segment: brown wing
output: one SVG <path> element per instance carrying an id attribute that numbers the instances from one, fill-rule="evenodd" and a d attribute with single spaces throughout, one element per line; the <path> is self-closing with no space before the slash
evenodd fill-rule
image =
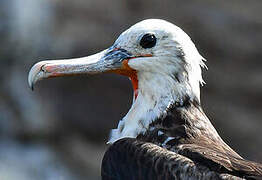
<path id="1" fill-rule="evenodd" d="M 262 166 L 261 164 L 245 160 L 234 151 L 221 139 L 198 103 L 189 102 L 180 107 L 172 106 L 166 111 L 165 116 L 159 118 L 152 123 L 153 130 L 148 131 L 144 134 L 139 135 L 136 139 L 126 138 L 119 140 L 110 146 L 104 157 L 102 165 L 102 176 L 104 180 L 110 179 L 114 179 L 136 180 L 141 179 L 145 180 L 164 179 L 249 179 L 262 179 Z"/>
<path id="2" fill-rule="evenodd" d="M 218 173 L 209 169 L 197 161 L 194 161 L 182 155 L 169 151 L 154 144 L 142 142 L 135 139 L 129 138 L 125 138 L 116 142 L 110 146 L 105 155 L 102 164 L 102 179 L 105 180 L 147 180 L 184 179 L 243 179 L 226 173 Z M 186 151 L 186 149 L 190 149 L 191 147 L 186 148 L 180 151 Z M 193 152 L 194 148 L 191 152 Z M 188 153 L 190 154 L 190 150 Z"/>
<path id="3" fill-rule="evenodd" d="M 189 102 L 180 108 L 178 107 L 171 107 L 167 112 L 166 117 L 159 119 L 158 124 L 155 124 L 156 129 L 165 133 L 161 136 L 174 137 L 174 139 L 164 143 L 167 148 L 168 149 L 184 156 L 190 159 L 194 162 L 202 165 L 207 167 L 211 170 L 220 173 L 226 173 L 241 177 L 251 177 L 262 178 L 262 166 L 261 164 L 245 160 L 240 156 L 225 143 L 218 134 L 213 126 L 207 117 L 204 113 L 199 103 L 195 102 Z M 157 136 L 153 134 L 150 138 L 147 134 L 146 141 L 159 142 L 159 140 L 155 140 Z"/>
<path id="4" fill-rule="evenodd" d="M 249 178 L 247 177 L 258 179 L 262 179 L 262 164 L 261 164 L 243 159 L 236 156 L 230 151 L 227 150 L 221 151 L 221 148 L 215 147 L 218 145 L 215 145 L 209 144 L 209 147 L 205 147 L 200 145 L 194 144 L 184 144 L 179 146 L 179 150 L 178 153 L 187 157 L 195 162 L 197 162 L 201 164 L 203 164 L 210 169 L 217 172 L 224 173 L 228 173 L 236 176 Z"/>

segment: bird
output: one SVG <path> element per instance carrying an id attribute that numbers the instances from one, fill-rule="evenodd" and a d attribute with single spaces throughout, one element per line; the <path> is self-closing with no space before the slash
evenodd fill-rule
<path id="1" fill-rule="evenodd" d="M 202 68 L 206 69 L 205 60 L 200 54 L 190 37 L 179 27 L 165 20 L 159 19 L 146 19 L 135 24 L 121 34 L 112 46 L 96 54 L 85 57 L 70 59 L 41 61 L 32 66 L 28 76 L 29 86 L 33 89 L 35 83 L 43 79 L 60 76 L 83 75 L 89 75 L 103 73 L 114 73 L 126 76 L 131 80 L 133 91 L 133 102 L 130 109 L 124 117 L 120 120 L 116 129 L 111 130 L 108 142 L 108 148 L 102 160 L 101 176 L 103 180 L 157 180 L 172 179 L 181 180 L 188 179 L 192 180 L 197 179 L 262 179 L 262 164 L 244 159 L 224 142 L 202 109 L 200 101 L 200 88 L 204 83 L 202 76 Z"/>

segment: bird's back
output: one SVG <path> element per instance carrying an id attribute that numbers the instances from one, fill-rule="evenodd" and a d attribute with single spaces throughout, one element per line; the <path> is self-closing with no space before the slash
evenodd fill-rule
<path id="1" fill-rule="evenodd" d="M 167 114 L 152 123 L 149 130 L 145 133 L 140 135 L 136 138 L 124 138 L 111 145 L 105 154 L 102 165 L 102 175 L 103 179 L 176 179 L 262 179 L 262 166 L 261 164 L 246 160 L 241 157 L 226 144 L 219 136 L 197 102 L 188 99 L 184 104 L 180 105 L 174 104 L 167 109 Z"/>

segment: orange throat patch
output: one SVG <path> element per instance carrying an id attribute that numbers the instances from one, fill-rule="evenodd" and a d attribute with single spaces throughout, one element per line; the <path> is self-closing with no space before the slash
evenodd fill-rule
<path id="1" fill-rule="evenodd" d="M 113 72 L 121 75 L 128 76 L 131 81 L 133 88 L 134 94 L 134 98 L 136 99 L 138 95 L 138 81 L 137 74 L 136 70 L 132 69 L 128 64 L 128 61 L 131 59 L 125 59 L 127 60 L 123 60 L 122 65 L 123 65 L 121 69 L 115 70 Z"/>
<path id="2" fill-rule="evenodd" d="M 129 77 L 131 81 L 133 88 L 135 100 L 137 98 L 138 94 L 138 82 L 137 75 L 135 72 L 135 75 L 131 77 Z"/>
<path id="3" fill-rule="evenodd" d="M 123 70 L 126 72 L 123 74 L 122 75 L 128 76 L 130 78 L 133 88 L 135 100 L 137 98 L 138 94 L 138 81 L 137 74 L 136 70 L 132 69 L 128 64 L 128 61 L 131 59 L 127 59 L 122 62 L 123 66 Z"/>

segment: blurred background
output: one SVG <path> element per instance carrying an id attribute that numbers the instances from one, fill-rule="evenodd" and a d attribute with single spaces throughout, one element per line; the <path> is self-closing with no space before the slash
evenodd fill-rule
<path id="1" fill-rule="evenodd" d="M 98 1 L 90 0 L 0 0 L 0 153 L 0 180 L 79 180 L 88 179 L 93 180 L 100 179 L 100 167 L 110 129 L 115 128 L 118 122 L 125 114 L 131 105 L 132 97 L 132 90 L 130 82 L 127 78 L 114 75 L 101 75 L 85 77 L 71 77 L 51 79 L 37 84 L 33 93 L 29 88 L 27 82 L 28 71 L 35 62 L 42 60 L 68 58 L 86 56 L 111 46 L 120 33 L 138 21 L 149 18 L 161 18 L 172 22 L 181 27 L 187 32 L 195 43 L 200 52 L 207 60 L 208 71 L 204 71 L 204 78 L 207 84 L 202 88 L 202 104 L 205 111 L 220 134 L 229 145 L 245 158 L 262 162 L 262 117 L 262 0 L 231 0 L 214 1 L 204 0 L 195 1 L 163 0 L 119 0 L 115 1 L 103 0 Z"/>

